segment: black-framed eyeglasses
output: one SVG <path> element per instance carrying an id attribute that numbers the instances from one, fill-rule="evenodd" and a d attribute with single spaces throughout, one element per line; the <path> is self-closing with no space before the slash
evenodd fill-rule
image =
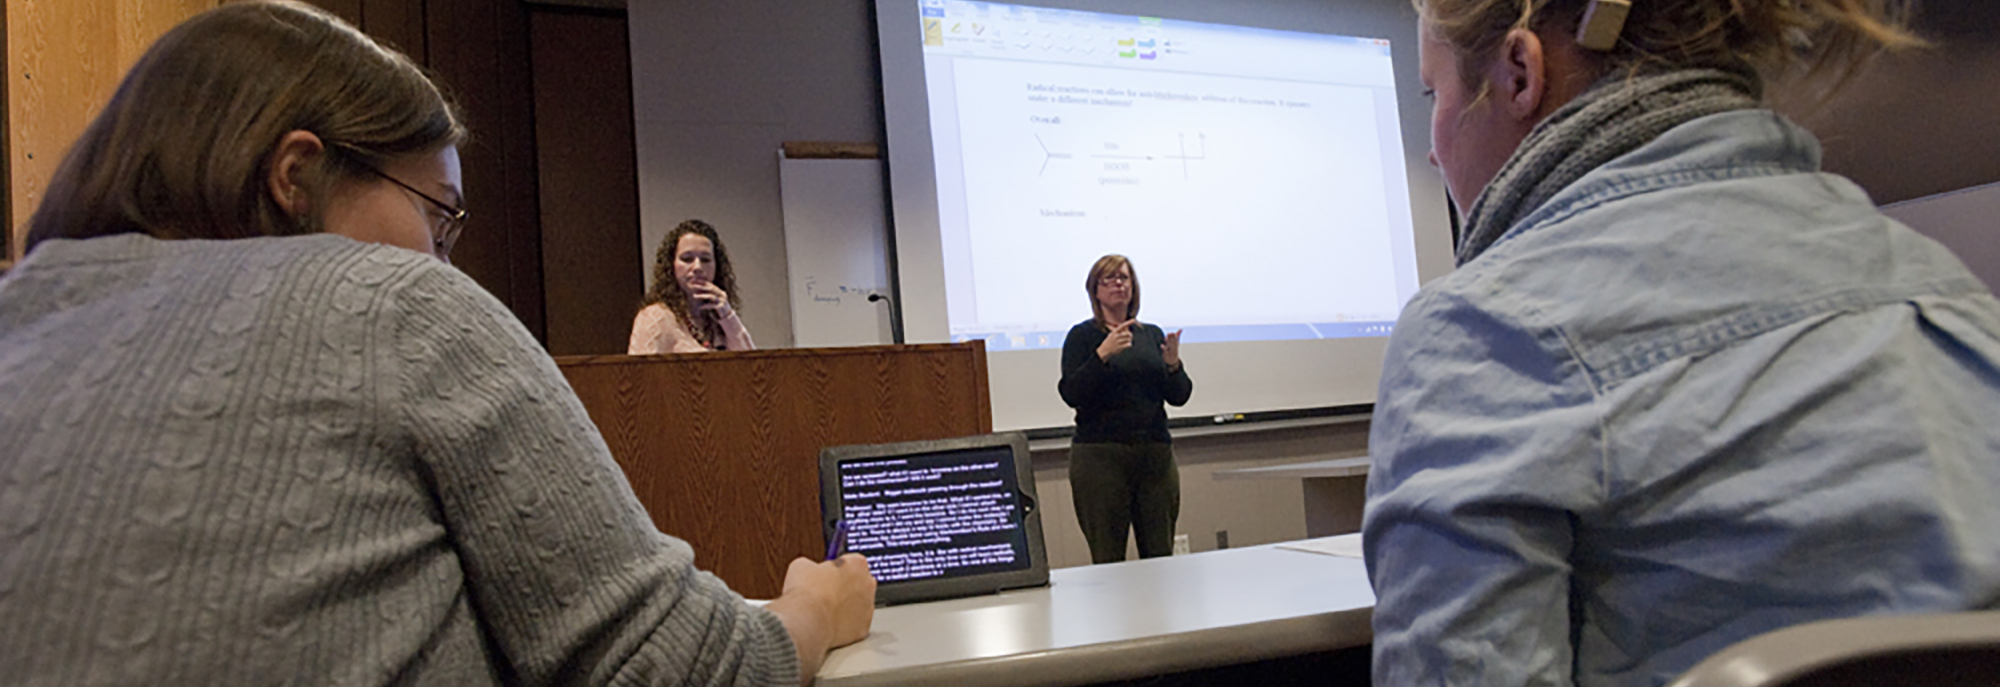
<path id="1" fill-rule="evenodd" d="M 360 150 L 350 145 L 338 142 L 331 142 L 332 147 L 349 152 L 348 157 L 356 164 L 371 173 L 417 196 L 442 211 L 444 220 L 441 224 L 432 227 L 431 236 L 435 253 L 448 261 L 448 254 L 458 239 L 469 216 L 469 212 L 461 207 L 455 207 L 427 194 L 388 174 L 366 160 Z"/>
<path id="2" fill-rule="evenodd" d="M 1130 283 L 1131 279 L 1130 275 L 1120 274 L 1113 274 L 1100 277 L 1098 280 L 1099 285 L 1107 286 Z"/>
<path id="3" fill-rule="evenodd" d="M 435 249 L 440 257 L 447 256 L 461 234 L 469 213 L 466 209 L 453 206 L 427 194 L 365 162 L 356 161 L 366 170 L 430 203 L 443 212 L 444 221 L 432 229 L 432 238 Z"/>

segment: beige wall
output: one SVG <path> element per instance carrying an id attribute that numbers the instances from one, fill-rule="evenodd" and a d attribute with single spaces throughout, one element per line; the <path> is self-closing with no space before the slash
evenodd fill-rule
<path id="1" fill-rule="evenodd" d="M 629 6 L 635 127 L 641 215 L 641 249 L 648 283 L 658 242 L 681 220 L 700 217 L 716 227 L 732 257 L 746 326 L 761 347 L 790 347 L 793 341 L 776 151 L 784 141 L 878 142 L 882 128 L 869 3 L 864 0 L 699 0 L 687 2 L 634 2 Z"/>
<path id="2" fill-rule="evenodd" d="M 6 0 L 6 31 L 9 215 L 8 259 L 18 259 L 22 251 L 22 225 L 32 212 L 56 166 L 87 123 L 99 113 L 124 74 L 156 38 L 187 17 L 219 4 L 218 0 Z"/>

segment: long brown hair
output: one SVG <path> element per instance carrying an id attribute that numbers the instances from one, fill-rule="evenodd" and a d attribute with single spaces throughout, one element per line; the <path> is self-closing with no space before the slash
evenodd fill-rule
<path id="1" fill-rule="evenodd" d="M 379 165 L 390 158 L 432 151 L 461 142 L 467 134 L 452 104 L 413 62 L 322 10 L 290 0 L 259 0 L 215 8 L 185 21 L 157 40 L 128 73 L 102 113 L 88 126 L 52 177 L 45 198 L 29 221 L 28 249 L 45 240 L 139 233 L 165 239 L 204 238 L 221 239 L 317 232 L 329 189 L 367 173 L 363 163 Z M 300 130 L 313 133 L 328 145 L 304 175 L 312 200 L 308 217 L 292 217 L 270 196 L 267 183 L 269 155 L 284 134 Z"/>
<path id="2" fill-rule="evenodd" d="M 673 264 L 676 259 L 678 243 L 683 236 L 694 235 L 706 238 L 712 243 L 716 267 L 713 283 L 725 292 L 732 309 L 741 309 L 732 267 L 722 241 L 713 226 L 699 219 L 689 219 L 676 226 L 662 241 L 657 248 L 652 284 L 646 295 L 641 307 L 660 304 L 667 308 L 690 333 L 700 335 L 693 320 L 688 296 L 673 275 Z M 713 336 L 720 332 L 708 332 Z"/>
<path id="3" fill-rule="evenodd" d="M 1615 46 L 1599 55 L 1600 76 L 1621 69 L 1633 72 L 1710 66 L 1759 78 L 1789 73 L 1829 83 L 1829 90 L 1846 81 L 1860 65 L 1881 51 L 1925 44 L 1906 29 L 1911 0 L 1660 0 L 1633 2 Z M 1456 50 L 1461 73 L 1477 80 L 1478 98 L 1484 98 L 1488 87 L 1478 66 L 1495 54 L 1510 29 L 1575 31 L 1589 0 L 1412 0 L 1429 29 Z"/>
<path id="4" fill-rule="evenodd" d="M 1100 326 L 1107 328 L 1116 323 L 1103 321 L 1103 307 L 1098 298 L 1097 287 L 1100 279 L 1116 273 L 1122 267 L 1130 276 L 1129 289 L 1131 294 L 1125 316 L 1126 320 L 1136 318 L 1140 309 L 1140 282 L 1135 268 L 1127 257 L 1117 254 L 1108 254 L 1098 259 L 1093 265 L 1087 276 L 1085 286 L 1092 305 L 1093 319 L 1097 320 Z"/>

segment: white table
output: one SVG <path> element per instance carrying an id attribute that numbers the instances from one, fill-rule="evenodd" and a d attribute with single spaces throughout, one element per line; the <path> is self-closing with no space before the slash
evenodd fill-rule
<path id="1" fill-rule="evenodd" d="M 1217 471 L 1212 476 L 1217 480 L 1265 479 L 1301 479 L 1304 492 L 1307 537 L 1324 537 L 1360 531 L 1370 457 L 1362 457 Z"/>
<path id="2" fill-rule="evenodd" d="M 1365 646 L 1371 642 L 1370 620 L 1374 599 L 1361 560 L 1264 546 L 1055 570 L 1049 586 L 992 595 L 877 609 L 870 637 L 831 654 L 817 676 L 823 687 L 859 687 L 877 685 L 945 685 L 956 687 L 999 685 L 1076 685 L 1149 676 Z"/>

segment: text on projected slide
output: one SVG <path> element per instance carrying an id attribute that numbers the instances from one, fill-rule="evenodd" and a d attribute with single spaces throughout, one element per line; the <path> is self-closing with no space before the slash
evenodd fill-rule
<path id="1" fill-rule="evenodd" d="M 923 3 L 925 73 L 949 333 L 952 340 L 986 339 L 989 351 L 1058 347 L 1069 326 L 1090 314 L 1070 279 L 1023 278 L 1022 274 L 1081 273 L 1101 254 L 1128 254 L 1145 274 L 1147 318 L 1170 329 L 1184 329 L 1184 343 L 1386 336 L 1402 304 L 1416 289 L 1412 225 L 1388 41 L 993 3 L 942 0 Z M 1259 297 L 1238 296 L 1250 284 Z"/>

